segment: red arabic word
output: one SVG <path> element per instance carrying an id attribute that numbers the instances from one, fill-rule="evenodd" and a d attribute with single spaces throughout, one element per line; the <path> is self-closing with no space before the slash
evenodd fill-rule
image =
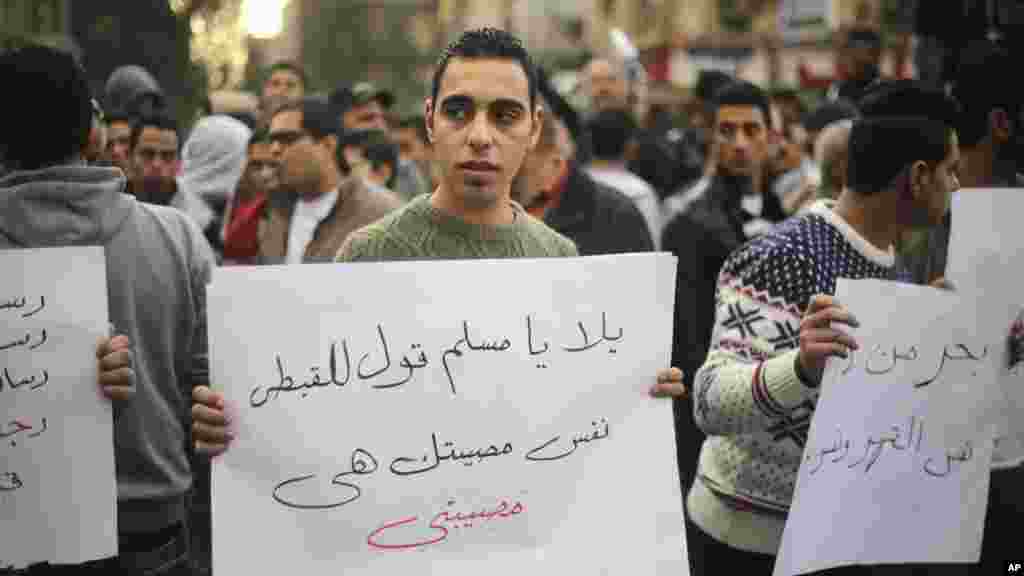
<path id="1" fill-rule="evenodd" d="M 410 517 L 386 523 L 371 533 L 367 539 L 368 545 L 372 548 L 380 550 L 409 550 L 437 544 L 445 540 L 450 532 L 449 528 L 472 528 L 477 520 L 488 522 L 498 519 L 504 519 L 526 512 L 523 504 L 518 502 L 510 506 L 507 501 L 503 501 L 494 511 L 473 512 L 467 515 L 457 512 L 453 514 L 447 511 L 441 512 L 434 516 L 428 526 L 432 531 L 428 536 L 411 543 L 382 543 L 377 540 L 380 535 L 389 530 L 416 523 L 420 517 Z M 455 504 L 450 500 L 449 505 Z"/>

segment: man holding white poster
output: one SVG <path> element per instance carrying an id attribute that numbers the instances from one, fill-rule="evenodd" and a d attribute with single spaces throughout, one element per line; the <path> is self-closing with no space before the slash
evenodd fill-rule
<path id="1" fill-rule="evenodd" d="M 735 252 L 720 273 L 717 291 L 717 317 L 710 354 L 695 378 L 695 420 L 709 436 L 700 453 L 698 476 L 687 498 L 688 513 L 700 530 L 704 557 L 696 574 L 718 574 L 723 564 L 752 573 L 768 573 L 775 563 L 825 364 L 829 357 L 846 357 L 859 345 L 840 325 L 857 326 L 856 318 L 833 297 L 838 278 L 900 279 L 892 246 L 907 229 L 937 225 L 947 210 L 949 194 L 958 187 L 955 170 L 959 154 L 953 125 L 957 106 L 941 92 L 913 83 L 884 83 L 875 88 L 863 104 L 867 106 L 897 102 L 911 104 L 922 116 L 870 118 L 856 122 L 850 134 L 848 184 L 835 205 L 822 203 Z"/>
<path id="2" fill-rule="evenodd" d="M 188 457 L 188 400 L 192 385 L 206 382 L 205 285 L 213 265 L 213 254 L 197 226 L 178 210 L 142 204 L 124 193 L 126 176 L 118 169 L 90 167 L 81 160 L 81 151 L 87 143 L 93 112 L 86 74 L 68 54 L 31 46 L 0 55 L 0 76 L 18 89 L 0 91 L 0 109 L 10 111 L 0 132 L 0 162 L 13 171 L 0 181 L 0 251 L 56 247 L 96 247 L 93 272 L 106 263 L 105 290 L 95 290 L 97 282 L 60 286 L 61 294 L 81 291 L 80 307 L 96 307 L 93 297 L 106 298 L 115 337 L 105 325 L 85 333 L 91 345 L 79 352 L 98 364 L 97 372 L 89 371 L 113 406 L 113 438 L 109 420 L 90 424 L 106 427 L 102 446 L 90 446 L 94 455 L 72 442 L 63 447 L 73 464 L 62 489 L 90 510 L 107 502 L 110 518 L 91 517 L 85 525 L 70 524 L 60 510 L 43 507 L 12 519 L 3 509 L 3 555 L 14 553 L 14 563 L 0 557 L 1 567 L 45 562 L 29 569 L 29 574 L 103 574 L 145 576 L 189 574 L 185 498 L 193 480 Z M 91 478 L 104 469 L 116 483 L 116 509 L 113 494 L 99 489 L 94 481 L 78 484 L 77 472 L 86 467 L 81 478 Z M 61 279 L 59 265 L 51 261 L 47 268 L 54 284 L 84 277 L 68 266 L 69 276 Z M 19 530 L 20 525 L 43 527 L 42 539 L 35 530 Z M 60 530 L 47 531 L 49 522 L 66 525 Z M 60 345 L 62 336 L 51 333 L 51 344 Z M 100 455 L 112 448 L 113 462 Z M 74 307 L 66 302 L 53 311 Z M 13 375 L 21 382 L 31 374 Z M 83 408 L 83 419 L 95 415 Z"/>
<path id="3" fill-rule="evenodd" d="M 660 456 L 643 473 L 655 483 L 652 494 L 678 494 L 668 411 L 663 422 L 666 435 L 652 446 L 646 427 L 659 425 L 638 389 L 594 389 L 593 381 L 635 381 L 636 368 L 667 362 L 670 326 L 655 309 L 669 305 L 674 269 L 664 257 L 621 259 L 516 262 L 501 265 L 445 263 L 345 267 L 344 280 L 325 280 L 341 272 L 320 267 L 291 272 L 293 276 L 257 284 L 255 271 L 243 292 L 277 286 L 287 294 L 297 286 L 346 286 L 344 299 L 332 291 L 305 291 L 303 311 L 273 321 L 287 327 L 307 316 L 317 341 L 332 340 L 326 359 L 318 350 L 314 378 L 297 379 L 271 344 L 250 342 L 244 353 L 274 357 L 279 385 L 243 391 L 241 407 L 205 387 L 195 390 L 194 433 L 199 451 L 220 454 L 238 435 L 238 444 L 216 468 L 232 495 L 252 482 L 239 481 L 289 461 L 295 470 L 312 468 L 323 456 L 301 447 L 316 441 L 287 441 L 269 429 L 295 429 L 294 390 L 300 399 L 324 388 L 344 388 L 349 381 L 391 378 L 389 349 L 395 333 L 384 327 L 397 324 L 399 339 L 410 346 L 402 361 L 408 377 L 368 385 L 379 390 L 401 389 L 418 379 L 430 394 L 397 404 L 384 405 L 379 392 L 369 392 L 360 408 L 334 408 L 333 417 L 346 453 L 330 484 L 350 490 L 342 499 L 313 503 L 321 480 L 306 472 L 251 495 L 214 501 L 235 513 L 224 513 L 225 523 L 247 511 L 293 525 L 287 510 L 331 509 L 353 504 L 343 537 L 325 542 L 318 534 L 340 530 L 327 516 L 302 518 L 300 526 L 322 525 L 322 530 L 304 530 L 308 569 L 324 573 L 344 566 L 346 573 L 391 573 L 421 569 L 424 561 L 445 572 L 478 570 L 485 563 L 515 574 L 549 560 L 552 569 L 563 572 L 571 561 L 586 574 L 626 560 L 611 540 L 626 546 L 658 541 L 655 552 L 643 559 L 648 573 L 680 573 L 687 566 L 681 516 L 671 506 L 649 515 L 651 504 L 608 497 L 605 485 L 565 482 L 583 475 L 621 482 L 638 443 Z M 575 257 L 575 246 L 510 201 L 510 184 L 527 151 L 537 142 L 541 123 L 533 66 L 519 41 L 500 30 L 467 31 L 442 57 L 426 107 L 428 130 L 443 173 L 438 191 L 413 200 L 407 207 L 350 236 L 338 257 L 343 261 Z M 629 326 L 615 325 L 617 313 L 607 307 L 616 275 L 653 278 L 642 286 L 644 307 L 631 308 Z M 611 358 L 619 356 L 620 339 L 635 328 L 648 343 L 597 373 L 571 362 L 597 346 Z M 678 397 L 686 393 L 679 370 L 660 371 L 650 394 Z M 389 294 L 374 326 L 350 303 L 375 301 L 385 285 Z M 215 565 L 243 568 L 236 541 L 215 547 Z M 466 381 L 469 358 L 494 357 L 488 381 Z M 603 524 L 601 518 L 628 520 L 631 529 L 611 529 L 587 539 L 585 526 Z M 406 485 L 422 473 L 443 483 L 418 498 Z M 610 438 L 618 429 L 623 440 L 602 442 L 609 448 L 584 460 L 563 458 Z M 214 332 L 215 357 L 234 359 L 243 351 Z M 211 299 L 231 292 L 232 275 L 222 274 L 211 288 Z M 457 343 L 439 348 L 432 333 L 457 328 Z M 557 477 L 545 491 L 544 482 L 513 463 L 522 461 L 536 474 L 548 469 Z M 248 379 L 236 374 L 226 377 L 235 402 Z M 550 337 L 568 324 L 578 343 L 555 343 Z M 372 474 L 380 494 L 356 503 Z M 478 480 L 452 475 L 453 463 L 473 468 Z M 589 556 L 581 551 L 608 538 L 607 554 Z M 235 301 L 225 322 L 243 321 L 245 308 Z M 377 334 L 379 352 L 362 353 L 354 347 L 372 345 L 366 334 Z M 454 437 L 475 427 L 483 430 L 475 442 Z M 528 266 L 535 282 L 516 287 Z M 384 365 L 373 371 L 362 368 L 371 356 Z M 301 418 L 328 426 L 329 414 Z M 571 420 L 584 425 L 585 430 L 559 430 Z M 467 294 L 462 276 L 473 277 L 473 292 Z M 343 325 L 352 340 L 338 337 L 334 327 Z M 259 455 L 271 452 L 269 464 L 258 464 Z M 523 438 L 524 430 L 546 438 Z M 423 554 L 394 554 L 419 549 Z"/>

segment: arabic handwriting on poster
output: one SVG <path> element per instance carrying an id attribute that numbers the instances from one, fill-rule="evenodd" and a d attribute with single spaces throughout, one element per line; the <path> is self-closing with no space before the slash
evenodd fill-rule
<path id="1" fill-rule="evenodd" d="M 13 472 L 6 472 L 0 475 L 0 493 L 5 492 L 12 492 L 23 487 L 24 485 L 18 474 Z"/>
<path id="2" fill-rule="evenodd" d="M 47 332 L 44 328 L 35 339 L 35 343 L 32 343 L 34 339 L 32 333 L 27 333 L 23 338 L 0 344 L 0 351 L 8 350 L 20 347 L 25 347 L 29 350 L 35 350 L 39 348 L 47 342 L 48 336 Z"/>
<path id="3" fill-rule="evenodd" d="M 442 363 L 452 394 L 456 394 L 456 388 L 450 365 L 448 361 L 449 357 L 462 358 L 464 353 L 459 346 L 464 346 L 470 351 L 479 351 L 502 352 L 511 349 L 511 342 L 507 337 L 500 341 L 496 340 L 492 342 L 481 340 L 479 344 L 474 344 L 470 337 L 469 330 L 469 326 L 467 321 L 463 321 L 462 324 L 463 331 L 462 336 L 452 347 L 442 351 Z"/>
<path id="4" fill-rule="evenodd" d="M 583 322 L 578 322 L 577 325 L 579 331 L 582 336 L 583 342 L 580 346 L 563 346 L 563 350 L 570 352 L 579 352 L 588 350 L 604 342 L 615 342 L 619 340 L 623 337 L 623 331 L 620 326 L 617 336 L 608 335 L 607 314 L 602 311 L 602 334 L 600 339 L 591 342 L 585 328 Z M 613 354 L 617 351 L 610 347 L 609 353 Z"/>
<path id="5" fill-rule="evenodd" d="M 31 424 L 19 419 L 12 420 L 2 427 L 0 427 L 0 439 L 7 441 L 9 438 L 11 446 L 17 446 L 17 441 L 21 438 L 36 438 L 46 432 L 48 425 L 47 418 L 42 418 L 40 423 L 35 425 Z"/>
<path id="6" fill-rule="evenodd" d="M 393 366 L 392 347 L 382 324 L 376 326 L 376 352 L 367 352 L 360 355 L 354 366 L 348 339 L 341 339 L 341 353 L 339 358 L 337 342 L 330 342 L 327 376 L 323 376 L 321 366 L 314 366 L 309 369 L 310 376 L 300 382 L 287 371 L 284 359 L 279 355 L 275 355 L 273 364 L 275 368 L 277 383 L 268 387 L 256 386 L 250 390 L 249 402 L 251 407 L 260 407 L 280 398 L 282 393 L 295 392 L 305 399 L 314 390 L 330 387 L 343 388 L 352 381 L 353 373 L 361 382 L 385 377 Z M 513 347 L 511 339 L 504 337 L 490 340 L 473 336 L 469 321 L 463 320 L 459 337 L 452 346 L 441 351 L 441 367 L 453 395 L 457 393 L 456 378 L 451 362 L 473 352 L 495 353 L 509 351 Z M 413 344 L 397 365 L 406 372 L 398 380 L 370 383 L 373 389 L 396 389 L 413 380 L 417 371 L 428 368 L 431 363 L 421 344 Z M 577 328 L 583 339 L 582 346 L 562 346 L 563 351 L 572 353 L 590 350 L 603 343 L 609 343 L 609 354 L 616 354 L 615 343 L 623 339 L 623 328 L 610 332 L 606 313 L 602 313 L 601 336 L 593 341 L 583 322 L 577 322 Z M 535 340 L 532 316 L 526 315 L 528 350 L 530 357 L 548 353 L 551 348 L 547 340 L 540 344 Z M 28 345 L 30 337 L 10 343 L 10 347 Z M 544 361 L 539 361 L 537 368 L 548 368 Z M 45 342 L 46 334 L 43 330 L 41 341 Z"/>
<path id="7" fill-rule="evenodd" d="M 911 415 L 905 429 L 897 425 L 891 426 L 889 431 L 882 434 L 869 436 L 865 441 L 863 451 L 860 456 L 844 463 L 851 470 L 863 466 L 863 473 L 867 474 L 881 458 L 886 450 L 900 452 L 912 450 L 914 454 L 921 454 L 925 433 L 923 420 Z M 809 450 L 805 458 L 805 462 L 812 463 L 807 470 L 810 477 L 816 474 L 827 464 L 839 464 L 851 456 L 852 440 L 844 438 L 842 430 L 837 427 L 836 438 L 831 445 L 815 450 Z M 923 461 L 922 471 L 932 477 L 944 477 L 951 474 L 953 463 L 963 463 L 971 460 L 974 452 L 970 441 L 947 452 L 942 458 L 929 457 Z"/>
<path id="8" fill-rule="evenodd" d="M 390 465 L 390 469 L 393 474 L 400 476 L 411 476 L 421 474 L 436 469 L 444 461 L 459 462 L 466 466 L 471 466 L 475 463 L 479 463 L 489 458 L 511 454 L 513 450 L 511 443 L 506 442 L 502 448 L 492 445 L 485 449 L 479 448 L 469 451 L 457 451 L 452 442 L 446 442 L 439 444 L 436 433 L 432 433 L 432 452 L 420 458 L 402 457 L 395 458 Z M 442 454 L 441 446 L 443 446 L 449 454 Z"/>
<path id="9" fill-rule="evenodd" d="M 21 297 L 5 302 L 0 302 L 0 311 L 12 309 L 24 309 L 29 302 L 25 297 Z M 29 318 L 41 312 L 46 307 L 45 296 L 40 296 L 38 305 L 28 311 L 21 314 L 21 318 Z"/>
<path id="10" fill-rule="evenodd" d="M 310 371 L 313 377 L 308 381 L 299 383 L 291 376 L 286 373 L 281 356 L 275 356 L 275 364 L 279 379 L 278 385 L 269 387 L 265 389 L 259 386 L 253 388 L 250 394 L 250 406 L 255 407 L 260 407 L 279 397 L 280 393 L 298 391 L 308 395 L 309 390 L 331 386 L 344 387 L 349 381 L 351 377 L 351 359 L 347 342 L 343 339 L 342 346 L 345 362 L 345 376 L 343 380 L 338 380 L 337 357 L 337 346 L 335 342 L 331 343 L 329 349 L 329 379 L 321 380 L 319 367 L 312 367 Z"/>
<path id="11" fill-rule="evenodd" d="M 386 523 L 372 532 L 367 538 L 367 544 L 372 549 L 384 551 L 398 551 L 416 549 L 441 543 L 455 530 L 470 529 L 497 521 L 503 521 L 523 513 L 527 510 L 522 503 L 517 501 L 513 505 L 504 499 L 494 510 L 484 510 L 468 513 L 443 511 L 435 515 L 427 525 L 428 533 L 409 541 L 392 542 L 382 537 L 386 532 L 405 527 L 414 529 L 420 517 L 414 516 Z M 448 500 L 448 507 L 454 506 L 455 500 Z"/>
<path id="12" fill-rule="evenodd" d="M 362 489 L 357 485 L 350 482 L 342 481 L 342 479 L 351 476 L 364 476 L 372 474 L 378 470 L 378 463 L 371 453 L 362 448 L 358 448 L 351 454 L 350 467 L 348 471 L 337 473 L 331 480 L 331 487 L 338 486 L 348 489 L 346 495 L 340 500 L 328 503 L 301 503 L 289 498 L 286 489 L 316 478 L 315 474 L 304 475 L 288 479 L 281 482 L 274 487 L 272 494 L 273 499 L 285 507 L 302 510 L 324 510 L 338 508 L 355 501 L 362 495 Z"/>
<path id="13" fill-rule="evenodd" d="M 937 370 L 934 376 L 926 380 L 914 384 L 915 389 L 927 386 L 936 381 L 941 374 L 947 360 L 958 361 L 968 360 L 979 361 L 987 357 L 988 353 L 988 346 L 984 347 L 980 355 L 974 354 L 965 344 L 957 344 L 952 347 L 959 352 L 951 353 L 949 346 L 945 347 Z"/>
<path id="14" fill-rule="evenodd" d="M 526 453 L 525 458 L 530 461 L 551 461 L 560 460 L 567 457 L 575 452 L 581 444 L 585 444 L 606 438 L 610 435 L 610 424 L 603 418 L 598 421 L 591 422 L 594 429 L 591 433 L 574 437 L 571 442 L 561 446 L 561 435 L 555 436 Z M 548 450 L 552 446 L 557 447 Z"/>
<path id="15" fill-rule="evenodd" d="M 885 375 L 894 371 L 900 363 L 908 363 L 920 361 L 927 361 L 929 357 L 921 352 L 917 345 L 901 349 L 895 346 L 890 348 L 882 345 L 875 345 L 866 356 L 863 367 L 865 373 L 875 376 Z M 938 358 L 937 368 L 929 378 L 914 382 L 913 388 L 923 388 L 937 381 L 942 374 L 948 361 L 968 361 L 980 362 L 988 357 L 988 346 L 982 347 L 980 352 L 973 351 L 967 344 L 955 343 L 944 347 L 941 354 Z M 850 373 L 856 365 L 857 354 L 851 352 L 841 374 L 845 376 Z"/>
<path id="16" fill-rule="evenodd" d="M 548 352 L 550 348 L 549 342 L 545 341 L 543 343 L 543 348 L 537 348 L 534 343 L 532 318 L 531 314 L 526 316 L 527 334 L 528 348 L 530 356 L 534 356 L 544 354 Z M 547 368 L 548 366 L 542 361 L 538 361 L 537 368 Z"/>
<path id="17" fill-rule="evenodd" d="M 45 369 L 38 375 L 33 375 L 23 378 L 12 377 L 10 370 L 5 367 L 3 373 L 2 378 L 0 378 L 0 391 L 4 391 L 4 384 L 10 390 L 17 390 L 27 386 L 29 390 L 36 390 L 46 385 L 49 381 L 49 372 Z"/>

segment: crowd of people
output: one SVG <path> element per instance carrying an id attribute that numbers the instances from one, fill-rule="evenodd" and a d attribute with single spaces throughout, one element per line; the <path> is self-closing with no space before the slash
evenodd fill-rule
<path id="1" fill-rule="evenodd" d="M 119 556 L 78 566 L 34 565 L 25 574 L 191 574 L 209 570 L 209 458 L 229 449 L 233 436 L 223 399 L 209 379 L 204 289 L 215 266 L 470 258 L 563 257 L 662 251 L 678 256 L 671 368 L 647 375 L 651 395 L 672 398 L 684 502 L 665 502 L 681 509 L 693 574 L 771 574 L 826 361 L 859 348 L 843 326 L 857 326 L 855 315 L 832 297 L 839 278 L 877 278 L 950 288 L 943 278 L 950 231 L 950 196 L 957 188 L 1015 187 L 1024 125 L 1022 88 L 999 81 L 1014 59 L 1007 46 L 984 40 L 966 51 L 950 88 L 879 77 L 880 38 L 869 30 L 851 30 L 843 52 L 847 76 L 812 103 L 787 90 L 774 93 L 722 72 L 701 73 L 685 125 L 675 125 L 646 103 L 643 82 L 616 56 L 595 56 L 580 72 L 590 109 L 576 111 L 516 38 L 497 29 L 467 31 L 441 55 L 421 115 L 397 119 L 394 94 L 361 80 L 324 94 L 313 94 L 301 65 L 285 61 L 270 67 L 258 99 L 213 96 L 188 132 L 178 125 L 156 80 L 144 69 L 129 65 L 112 73 L 102 95 L 92 98 L 84 70 L 69 54 L 34 45 L 0 55 L 0 74 L 17 86 L 0 96 L 10 120 L 0 134 L 0 248 L 104 245 L 113 334 L 97 348 L 100 388 L 115 406 Z M 980 565 L 847 567 L 833 573 L 924 574 L 988 574 L 1015 555 L 1014 527 L 1024 516 L 1020 458 L 996 454 Z"/>

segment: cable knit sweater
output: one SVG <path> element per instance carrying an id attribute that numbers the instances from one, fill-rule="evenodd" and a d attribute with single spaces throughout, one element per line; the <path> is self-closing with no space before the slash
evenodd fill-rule
<path id="1" fill-rule="evenodd" d="M 822 202 L 734 252 L 721 270 L 716 291 L 716 320 L 709 354 L 695 378 L 695 421 L 708 435 L 699 456 L 698 477 L 688 496 L 688 510 L 693 521 L 710 536 L 733 547 L 747 551 L 775 555 L 779 545 L 818 391 L 802 384 L 794 368 L 799 346 L 799 324 L 810 299 L 817 294 L 834 294 L 837 278 L 896 278 L 893 253 L 873 247 L 836 214 L 828 203 Z"/>
<path id="2" fill-rule="evenodd" d="M 472 224 L 434 208 L 430 201 L 431 195 L 425 194 L 414 199 L 404 207 L 365 227 L 352 233 L 339 250 L 336 260 L 344 262 L 373 261 L 525 257 L 529 258 L 552 257 L 576 257 L 578 253 L 574 243 L 529 214 L 517 203 L 511 202 L 515 215 L 514 223 L 504 225 L 485 226 Z"/>

